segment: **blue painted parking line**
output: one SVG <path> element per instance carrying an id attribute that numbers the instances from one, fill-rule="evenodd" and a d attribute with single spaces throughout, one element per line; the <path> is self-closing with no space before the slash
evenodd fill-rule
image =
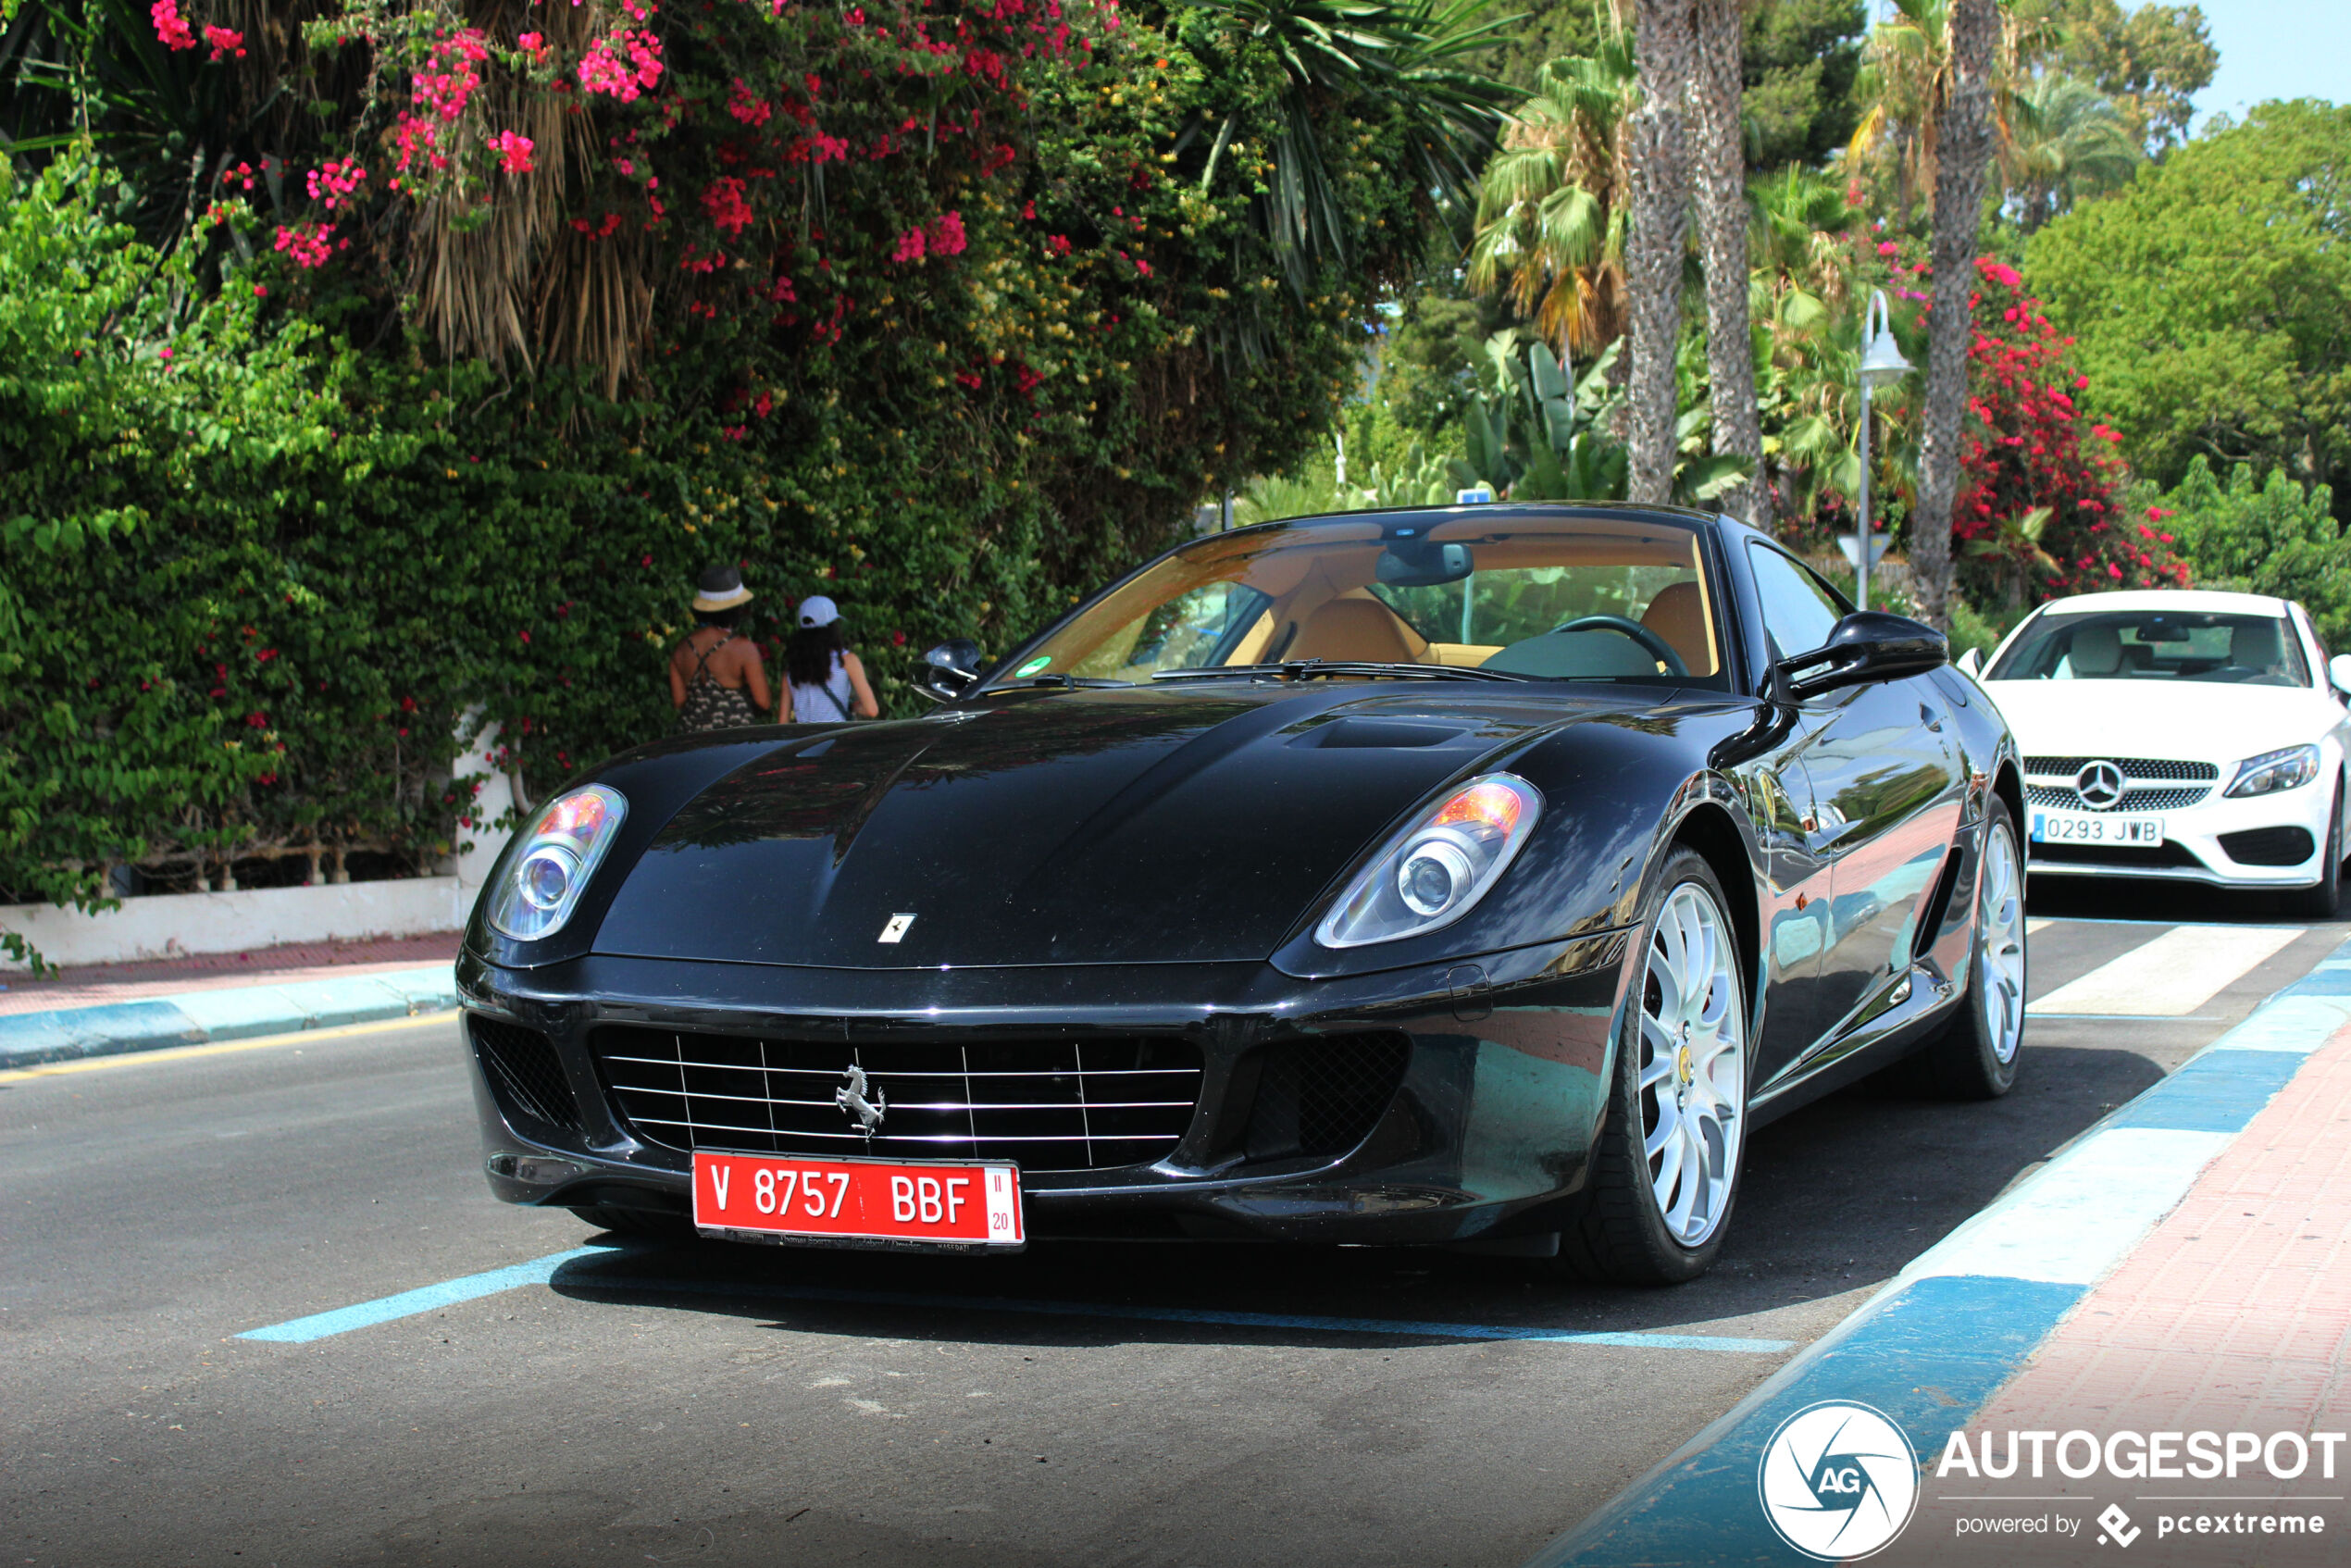
<path id="1" fill-rule="evenodd" d="M 1918 1259 L 1828 1336 L 1803 1350 L 1743 1401 L 1590 1518 L 1536 1555 L 1527 1568 L 1669 1563 L 1697 1568 L 1787 1559 L 1756 1500 L 1760 1459 L 1768 1437 L 1796 1410 L 1830 1399 L 1870 1404 L 1891 1417 L 1930 1458 L 2008 1381 L 2088 1290 L 2134 1249 L 2210 1163 L 2290 1081 L 2307 1058 L 2351 1021 L 2351 942 L 2346 942 L 2304 979 L 2284 989 L 2171 1075 L 2114 1114 Z"/>
<path id="2" fill-rule="evenodd" d="M 134 1002 L 0 1016 L 0 1070 L 14 1070 L 69 1061 L 298 1032 L 448 1010 L 457 1005 L 453 966 L 443 964 L 372 975 L 185 992 Z"/>
<path id="3" fill-rule="evenodd" d="M 658 1278 L 604 1274 L 571 1265 L 620 1251 L 616 1246 L 595 1245 L 554 1253 L 527 1262 L 243 1333 L 237 1338 L 271 1342 L 305 1343 L 536 1284 L 617 1293 L 782 1299 L 805 1301 L 1044 1316 L 1076 1316 L 1245 1327 L 1298 1329 L 1337 1334 L 1524 1341 L 1625 1348 L 1773 1355 L 1794 1349 L 1787 1340 L 1646 1331 L 1582 1332 L 1542 1327 L 1355 1318 L 1163 1307 L 1125 1303 L 1050 1300 L 789 1285 L 753 1280 Z"/>
<path id="4" fill-rule="evenodd" d="M 593 1245 L 565 1251 L 504 1268 L 472 1275 L 387 1297 L 242 1333 L 238 1338 L 283 1343 L 305 1343 L 528 1286 L 547 1283 L 565 1263 L 616 1251 L 609 1246 Z"/>
<path id="5" fill-rule="evenodd" d="M 739 1298 L 770 1298 L 815 1302 L 889 1306 L 955 1312 L 985 1312 L 1020 1315 L 1073 1316 L 1227 1326 L 1290 1329 L 1350 1335 L 1525 1341 L 1625 1348 L 1713 1351 L 1766 1355 L 1783 1353 L 1795 1347 L 1787 1340 L 1639 1331 L 1580 1332 L 1544 1327 L 1357 1318 L 1150 1306 L 1131 1303 L 1046 1300 L 786 1285 L 754 1281 L 635 1277 L 566 1268 L 552 1282 L 560 1288 L 654 1295 L 687 1294 Z"/>

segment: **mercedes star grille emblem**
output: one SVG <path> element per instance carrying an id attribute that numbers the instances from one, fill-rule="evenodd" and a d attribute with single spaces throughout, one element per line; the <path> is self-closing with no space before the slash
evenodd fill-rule
<path id="1" fill-rule="evenodd" d="M 852 1064 L 845 1071 L 845 1085 L 836 1090 L 836 1103 L 857 1122 L 860 1130 L 869 1140 L 884 1119 L 887 1110 L 885 1096 L 876 1088 L 867 1099 L 868 1082 L 861 1066 Z"/>
<path id="2" fill-rule="evenodd" d="M 2121 801 L 2125 788 L 2124 775 L 2115 763 L 2101 760 L 2088 764 L 2075 777 L 2074 787 L 2084 805 L 2095 810 L 2108 810 Z"/>

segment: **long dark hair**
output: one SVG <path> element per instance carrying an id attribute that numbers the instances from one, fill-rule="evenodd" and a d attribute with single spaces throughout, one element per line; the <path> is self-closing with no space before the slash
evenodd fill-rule
<path id="1" fill-rule="evenodd" d="M 848 650 L 838 621 L 822 627 L 796 628 L 786 645 L 784 664 L 790 685 L 823 687 L 831 677 L 834 655 Z"/>

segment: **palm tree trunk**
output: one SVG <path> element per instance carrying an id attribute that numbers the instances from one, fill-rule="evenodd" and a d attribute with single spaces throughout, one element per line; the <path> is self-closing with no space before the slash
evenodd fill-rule
<path id="1" fill-rule="evenodd" d="M 1636 53 L 1641 96 L 1624 131 L 1632 185 L 1625 266 L 1631 365 L 1627 416 L 1629 457 L 1628 500 L 1659 504 L 1670 499 L 1675 455 L 1675 360 L 1680 321 L 1680 294 L 1687 221 L 1688 172 L 1683 109 L 1696 50 L 1693 0 L 1638 0 L 1636 23 Z"/>
<path id="2" fill-rule="evenodd" d="M 1992 151 L 1992 74 L 2000 25 L 1997 0 L 1952 0 L 1949 24 L 1951 87 L 1940 110 L 1932 255 L 1934 299 L 1929 316 L 1929 349 L 1919 472 L 1918 504 L 1909 529 L 1909 552 L 1922 619 L 1947 628 L 1947 603 L 1952 578 L 1951 530 L 1959 465 L 1974 275 L 1986 172 Z"/>
<path id="3" fill-rule="evenodd" d="M 1743 34 L 1740 0 L 1697 0 L 1695 65 L 1690 101 L 1694 111 L 1698 220 L 1706 280 L 1708 346 L 1715 453 L 1740 458 L 1749 465 L 1751 481 L 1722 497 L 1722 508 L 1767 531 L 1773 528 L 1773 494 L 1765 469 L 1755 380 L 1749 306 L 1748 214 L 1741 121 Z"/>

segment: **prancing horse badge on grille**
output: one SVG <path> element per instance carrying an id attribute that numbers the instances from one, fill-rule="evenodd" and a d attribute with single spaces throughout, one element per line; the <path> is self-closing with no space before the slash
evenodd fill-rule
<path id="1" fill-rule="evenodd" d="M 845 1071 L 845 1085 L 836 1090 L 836 1103 L 858 1123 L 860 1131 L 869 1139 L 886 1117 L 887 1107 L 884 1094 L 877 1088 L 867 1099 L 867 1078 L 861 1066 L 852 1064 Z"/>
<path id="2" fill-rule="evenodd" d="M 917 916 L 913 914 L 894 914 L 886 924 L 877 940 L 878 943 L 892 944 L 900 943 Z"/>

